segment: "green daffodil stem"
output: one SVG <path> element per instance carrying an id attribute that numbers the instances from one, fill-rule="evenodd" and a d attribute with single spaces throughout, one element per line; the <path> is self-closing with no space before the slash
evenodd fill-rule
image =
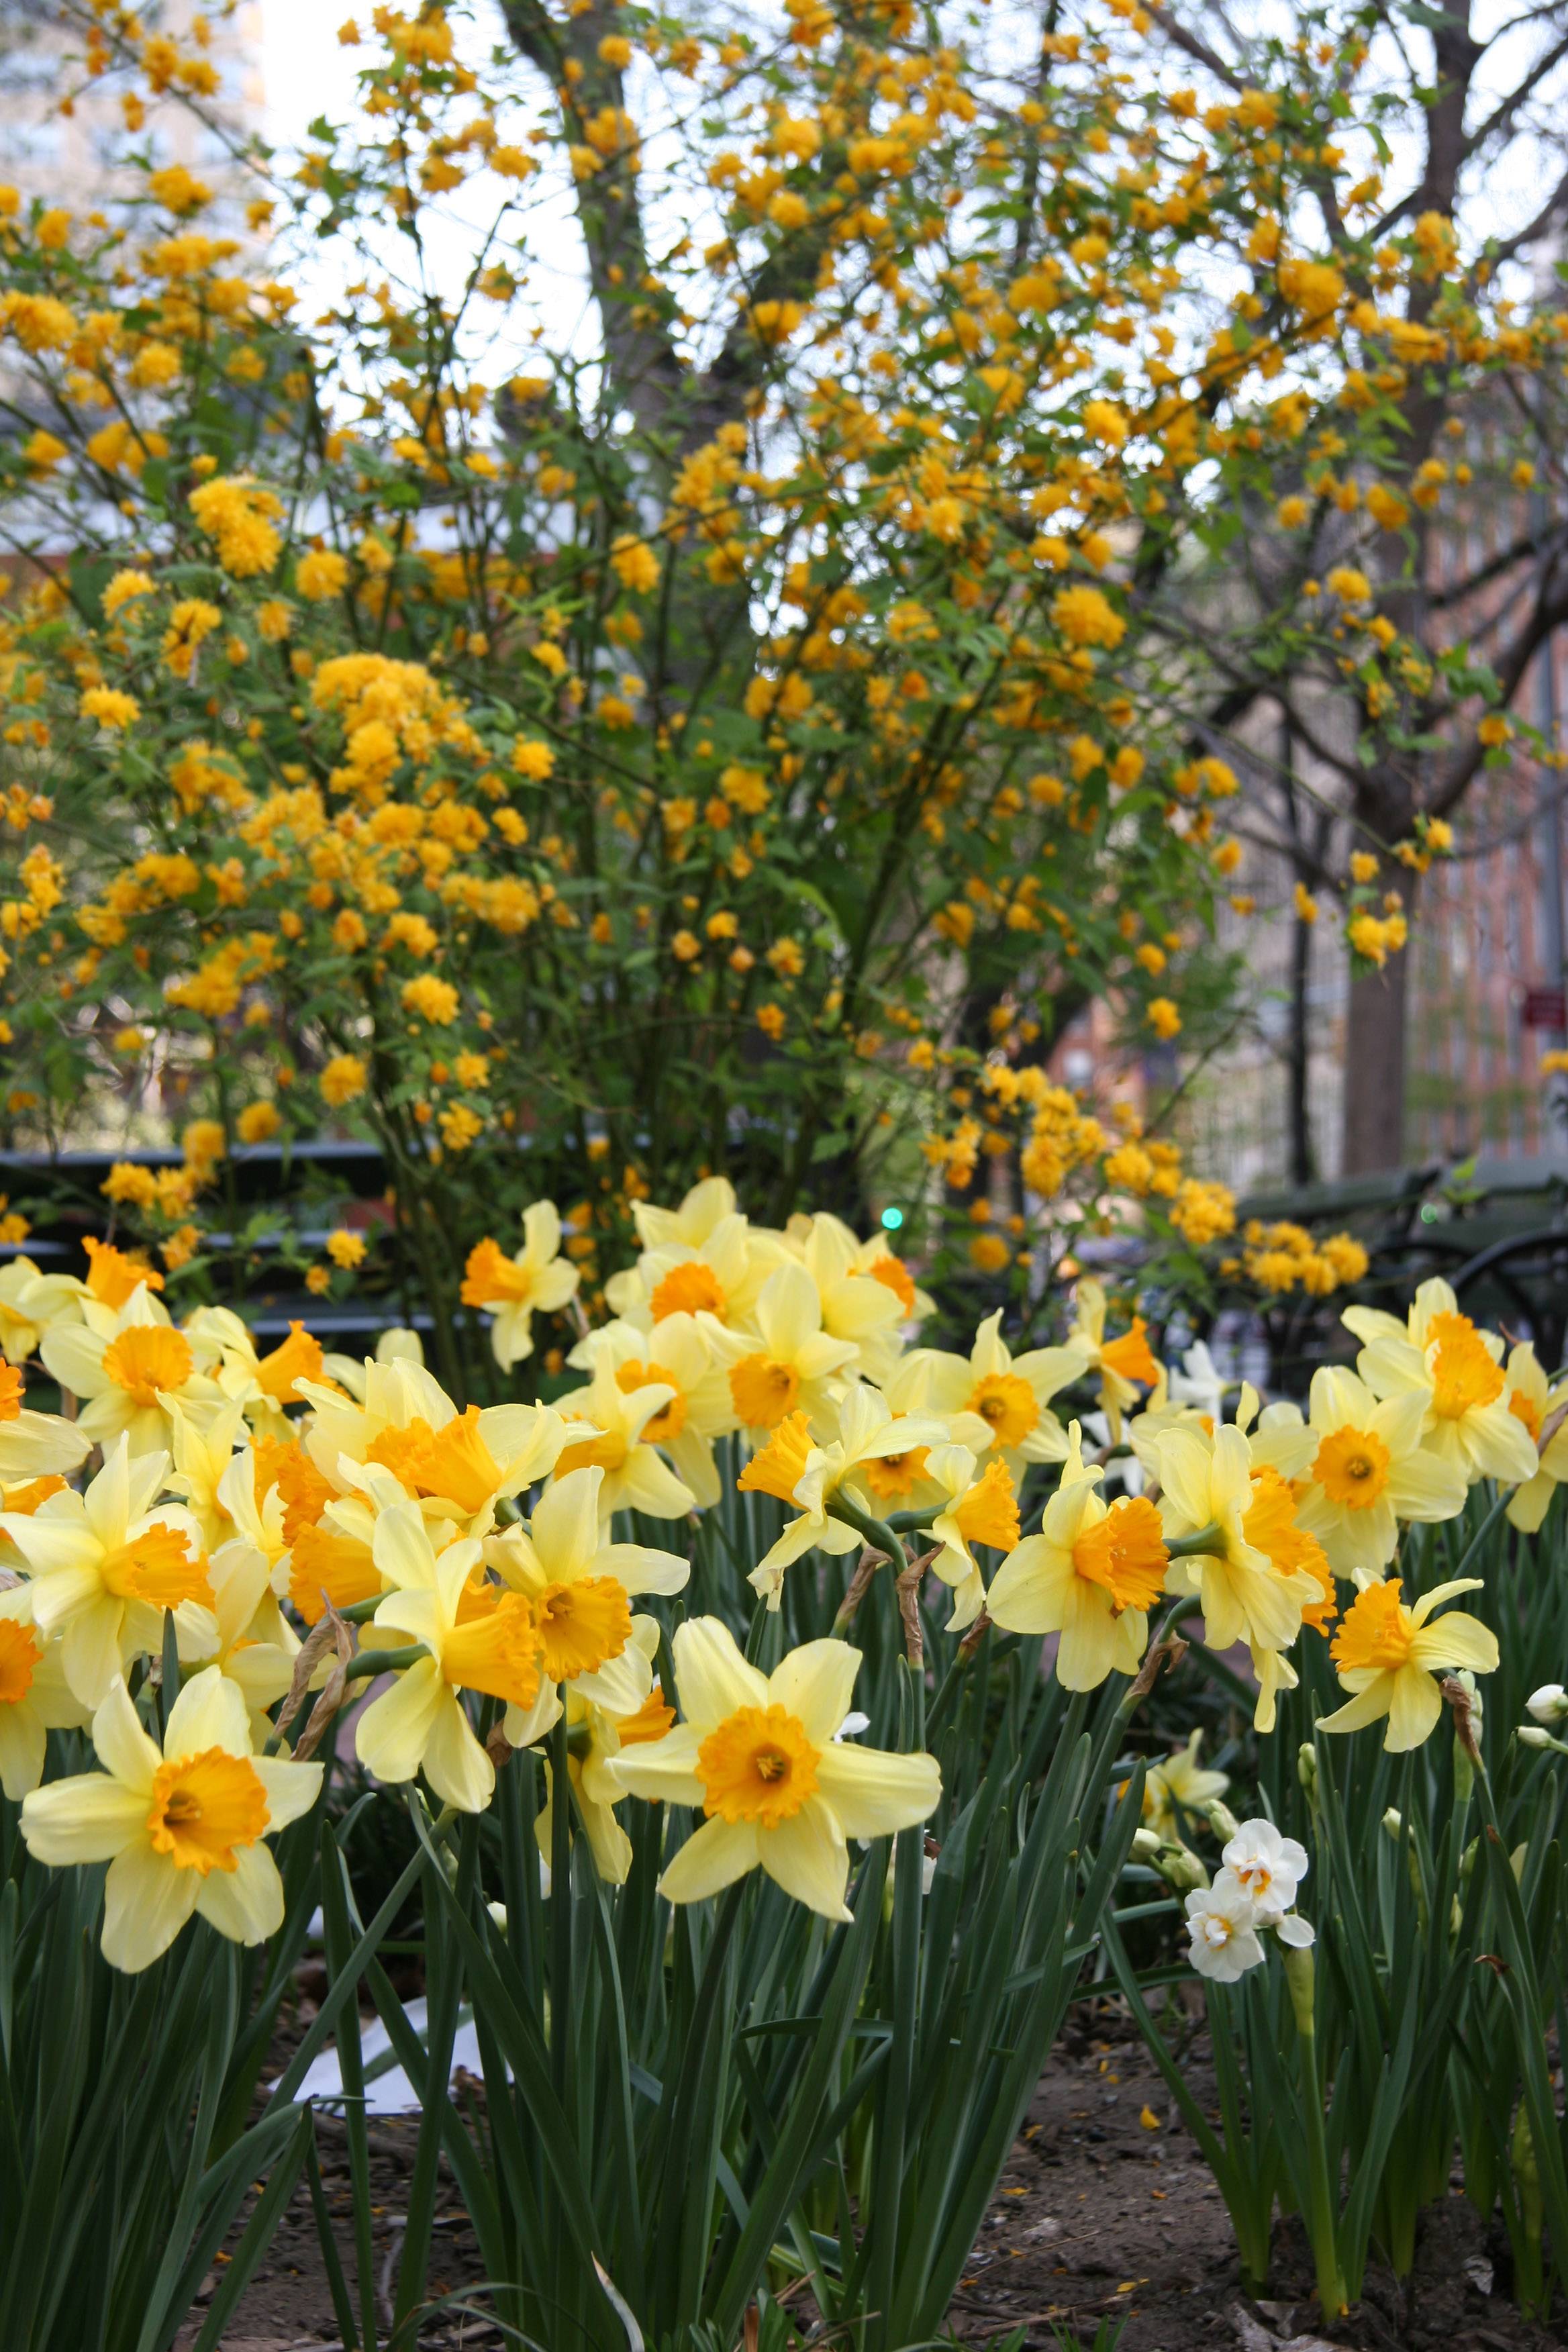
<path id="1" fill-rule="evenodd" d="M 1348 2310 L 1348 2298 L 1340 2261 L 1337 2235 L 1337 2200 L 1331 2174 L 1324 2122 L 1322 2085 L 1318 2066 L 1315 2029 L 1315 1972 L 1312 1950 L 1284 1948 L 1282 1957 L 1297 2029 L 1301 2062 L 1302 2111 L 1307 2141 L 1310 2193 L 1307 2220 L 1312 2246 L 1320 2305 L 1325 2322 L 1331 2321 Z"/>
<path id="2" fill-rule="evenodd" d="M 897 1572 L 901 1572 L 908 1565 L 908 1558 L 903 1544 L 887 1523 L 862 1511 L 840 1493 L 833 1496 L 826 1505 L 830 1516 L 853 1528 L 883 1554 Z"/>
<path id="3" fill-rule="evenodd" d="M 1184 1537 L 1174 1538 L 1168 1543 L 1168 1555 L 1173 1560 L 1212 1553 L 1223 1533 L 1218 1523 L 1212 1522 Z"/>
<path id="4" fill-rule="evenodd" d="M 358 1651 L 345 1667 L 345 1679 L 362 1679 L 405 1670 L 431 1654 L 423 1643 L 416 1643 L 404 1647 L 379 1650 L 372 1649 Z"/>

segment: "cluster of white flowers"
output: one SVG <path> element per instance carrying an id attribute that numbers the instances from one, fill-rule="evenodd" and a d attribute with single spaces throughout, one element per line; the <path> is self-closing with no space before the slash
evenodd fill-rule
<path id="1" fill-rule="evenodd" d="M 1306 1950 L 1314 1941 L 1314 1928 L 1294 1910 L 1299 1885 L 1310 1868 L 1307 1852 L 1297 1841 L 1283 1836 L 1272 1822 L 1259 1816 L 1242 1823 L 1222 1850 L 1222 1867 L 1211 1886 L 1194 1888 L 1184 1899 L 1191 1960 L 1200 1974 L 1221 1982 L 1234 1982 L 1266 1958 L 1260 1935 L 1270 1932 L 1286 1948 Z"/>

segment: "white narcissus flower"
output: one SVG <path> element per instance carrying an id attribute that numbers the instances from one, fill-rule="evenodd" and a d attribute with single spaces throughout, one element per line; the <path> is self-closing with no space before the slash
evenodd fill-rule
<path id="1" fill-rule="evenodd" d="M 1184 1906 L 1192 1963 L 1199 1974 L 1220 1982 L 1234 1982 L 1266 1957 L 1258 1934 L 1258 1914 L 1251 1897 L 1231 1874 L 1222 1871 L 1212 1888 L 1196 1888 L 1187 1895 Z"/>
<path id="2" fill-rule="evenodd" d="M 768 1677 L 748 1663 L 721 1621 L 700 1617 L 677 1629 L 672 1646 L 682 1721 L 661 1739 L 617 1754 L 605 1767 L 612 1780 L 645 1799 L 699 1807 L 707 1818 L 667 1865 L 659 1888 L 670 1902 L 703 1900 L 759 1865 L 791 1895 L 827 1918 L 847 1919 L 848 1839 L 886 1836 L 926 1820 L 941 1799 L 940 1768 L 929 1755 L 894 1755 L 835 1740 L 847 1713 L 862 1654 L 834 1639 L 813 1641 L 792 1652 Z"/>
<path id="3" fill-rule="evenodd" d="M 33 1514 L 4 1513 L 0 1525 L 28 1565 L 35 1621 L 47 1638 L 60 1633 L 65 1674 L 75 1696 L 89 1708 L 100 1705 L 125 1664 L 138 1653 L 159 1653 L 166 1610 L 174 1612 L 181 1655 L 187 1660 L 213 1646 L 212 1595 L 198 1524 L 182 1506 L 167 1503 L 150 1508 L 163 1482 L 169 1458 L 163 1453 L 132 1457 L 124 1433 L 83 1494 L 68 1488 L 48 1496 Z"/>
<path id="4" fill-rule="evenodd" d="M 1310 1867 L 1308 1853 L 1299 1842 L 1283 1836 L 1274 1823 L 1260 1816 L 1243 1822 L 1222 1850 L 1222 1862 L 1253 1900 L 1263 1921 L 1273 1925 L 1271 1915 L 1289 1911 L 1295 1902 L 1298 1887 Z"/>
<path id="5" fill-rule="evenodd" d="M 21 1831 L 32 1854 L 51 1867 L 108 1862 L 102 1949 L 110 1965 L 130 1972 L 146 1968 L 167 1949 L 195 1911 L 231 1940 L 255 1945 L 275 1933 L 284 1918 L 283 1882 L 263 1841 L 308 1811 L 319 1790 L 323 1766 L 252 1755 L 244 1695 L 214 1666 L 186 1683 L 170 1710 L 162 1748 L 149 1736 L 118 1676 L 92 1718 L 92 1737 L 103 1771 L 55 1780 L 24 1799 Z"/>
<path id="6" fill-rule="evenodd" d="M 508 1256 L 492 1238 L 480 1241 L 468 1254 L 461 1292 L 462 1303 L 492 1313 L 491 1345 L 497 1364 L 505 1371 L 533 1352 L 532 1315 L 559 1311 L 576 1294 L 580 1278 L 578 1268 L 561 1256 L 561 1222 L 554 1202 L 545 1200 L 531 1204 L 523 1213 L 523 1247 Z"/>

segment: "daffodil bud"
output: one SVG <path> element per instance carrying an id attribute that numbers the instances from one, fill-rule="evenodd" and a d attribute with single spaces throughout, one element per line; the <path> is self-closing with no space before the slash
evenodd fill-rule
<path id="1" fill-rule="evenodd" d="M 1208 1874 L 1199 1857 L 1180 1844 L 1164 1843 L 1161 1847 L 1153 1864 L 1163 1878 L 1177 1894 L 1206 1889 L 1209 1885 Z"/>
<path id="2" fill-rule="evenodd" d="M 1397 1840 L 1403 1832 L 1403 1817 L 1397 1808 L 1390 1807 L 1382 1815 L 1382 1827 L 1391 1838 Z"/>
<path id="3" fill-rule="evenodd" d="M 1568 1691 L 1562 1683 L 1552 1683 L 1541 1686 L 1531 1695 L 1526 1703 L 1527 1711 L 1538 1724 L 1550 1727 L 1568 1721 Z M 1529 1744 L 1541 1745 L 1537 1739 Z"/>
<path id="4" fill-rule="evenodd" d="M 1314 1742 L 1302 1742 L 1298 1751 L 1297 1767 L 1299 1783 L 1315 1809 L 1317 1801 L 1318 1759 Z"/>
<path id="5" fill-rule="evenodd" d="M 1239 1825 L 1235 1815 L 1222 1801 L 1216 1798 L 1209 1801 L 1204 1810 L 1212 1831 L 1222 1843 L 1227 1843 L 1237 1835 Z"/>
<path id="6" fill-rule="evenodd" d="M 1550 1750 L 1557 1748 L 1562 1744 L 1554 1740 L 1551 1733 L 1538 1723 L 1518 1727 L 1515 1736 L 1519 1744 L 1527 1748 L 1539 1750 Z"/>
<path id="7" fill-rule="evenodd" d="M 1156 1832 L 1147 1828 L 1141 1827 L 1133 1832 L 1130 1851 L 1130 1860 L 1147 1864 L 1153 1863 L 1161 1851 L 1162 1841 Z"/>

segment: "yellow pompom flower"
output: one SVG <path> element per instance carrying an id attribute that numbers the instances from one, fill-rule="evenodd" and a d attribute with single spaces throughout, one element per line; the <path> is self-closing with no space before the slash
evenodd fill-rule
<path id="1" fill-rule="evenodd" d="M 1459 1579 L 1439 1585 L 1408 1609 L 1401 1599 L 1401 1579 L 1369 1585 L 1351 1605 L 1331 1645 L 1341 1685 L 1354 1695 L 1335 1713 L 1318 1721 L 1321 1731 L 1351 1731 L 1388 1717 L 1384 1748 L 1401 1753 L 1423 1744 L 1438 1723 L 1444 1708 L 1437 1675 L 1458 1668 L 1487 1674 L 1499 1666 L 1499 1648 L 1495 1636 L 1479 1619 L 1458 1611 L 1432 1622 L 1435 1611 L 1458 1593 L 1480 1588 L 1481 1579 Z"/>
<path id="2" fill-rule="evenodd" d="M 254 1945 L 276 1933 L 285 1915 L 282 1881 L 263 1840 L 309 1811 L 319 1790 L 323 1766 L 252 1755 L 246 1697 L 215 1665 L 195 1675 L 174 1700 L 161 1748 L 144 1728 L 121 1681 L 117 1675 L 91 1722 L 94 1745 L 104 1770 L 53 1781 L 25 1798 L 21 1830 L 31 1854 L 52 1867 L 108 1862 L 102 1949 L 110 1965 L 132 1973 L 147 1967 L 165 1951 L 195 1912 L 231 1940 Z"/>
<path id="3" fill-rule="evenodd" d="M 820 1639 L 796 1649 L 767 1677 L 748 1663 L 721 1621 L 700 1617 L 679 1627 L 672 1642 L 682 1721 L 661 1739 L 621 1750 L 605 1768 L 612 1780 L 646 1799 L 701 1808 L 704 1822 L 671 1858 L 660 1881 L 660 1893 L 676 1904 L 705 1899 L 759 1866 L 790 1895 L 826 1918 L 847 1919 L 848 1839 L 887 1836 L 927 1819 L 941 1799 L 940 1771 L 934 1758 L 864 1749 L 838 1736 L 849 1709 L 861 1654 L 846 1643 Z"/>

